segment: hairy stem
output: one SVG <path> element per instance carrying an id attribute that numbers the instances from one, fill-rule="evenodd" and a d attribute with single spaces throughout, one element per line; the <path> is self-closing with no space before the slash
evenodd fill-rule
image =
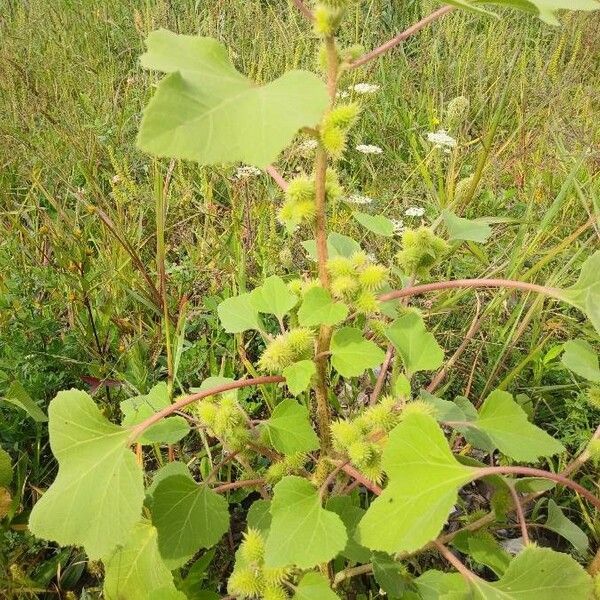
<path id="1" fill-rule="evenodd" d="M 270 165 L 265 168 L 266 173 L 270 175 L 277 185 L 284 191 L 289 187 L 287 182 L 277 169 L 277 168 L 272 165 Z"/>
<path id="2" fill-rule="evenodd" d="M 512 497 L 517 518 L 521 531 L 522 538 L 525 545 L 529 544 L 529 538 L 526 521 L 521 501 L 515 488 L 514 484 L 510 483 L 508 485 Z"/>

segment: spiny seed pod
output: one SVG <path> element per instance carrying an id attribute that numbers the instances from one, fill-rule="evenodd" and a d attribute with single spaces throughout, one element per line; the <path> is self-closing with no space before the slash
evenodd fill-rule
<path id="1" fill-rule="evenodd" d="M 328 51 L 326 45 L 323 43 L 321 43 L 318 48 L 316 58 L 316 64 L 318 69 L 324 73 L 326 73 L 328 69 Z"/>
<path id="2" fill-rule="evenodd" d="M 289 331 L 287 335 L 290 346 L 294 354 L 294 359 L 305 358 L 312 352 L 315 338 L 315 334 L 311 329 L 299 327 Z"/>
<path id="3" fill-rule="evenodd" d="M 302 295 L 304 295 L 310 290 L 316 287 L 320 287 L 320 280 L 316 278 L 312 278 L 304 281 L 302 287 Z"/>
<path id="4" fill-rule="evenodd" d="M 330 274 L 334 277 L 351 276 L 355 276 L 355 270 L 354 266 L 349 258 L 342 256 L 335 256 L 330 258 L 327 262 L 327 269 Z"/>
<path id="5" fill-rule="evenodd" d="M 268 568 L 264 567 L 263 570 L 263 578 L 266 586 L 276 586 L 282 582 L 291 575 L 292 569 L 288 567 L 284 567 Z"/>
<path id="6" fill-rule="evenodd" d="M 322 3 L 333 8 L 335 8 L 340 9 L 345 8 L 354 3 L 354 0 L 322 0 Z"/>
<path id="7" fill-rule="evenodd" d="M 372 481 L 377 483 L 381 483 L 383 477 L 382 460 L 382 455 L 381 450 L 378 446 L 372 445 L 372 451 L 370 456 L 364 463 L 360 465 L 361 472 Z"/>
<path id="8" fill-rule="evenodd" d="M 334 158 L 340 158 L 346 147 L 346 141 L 347 139 L 345 131 L 341 128 L 333 124 L 329 123 L 327 124 L 323 124 L 320 131 L 320 136 L 321 142 L 326 151 Z"/>
<path id="9" fill-rule="evenodd" d="M 325 37 L 333 36 L 339 27 L 343 13 L 341 9 L 332 7 L 321 3 L 320 3 L 313 9 L 313 26 L 316 34 Z"/>
<path id="10" fill-rule="evenodd" d="M 265 542 L 262 535 L 259 530 L 252 528 L 248 528 L 247 532 L 244 533 L 244 538 L 242 543 L 240 546 L 240 552 L 242 557 L 249 563 L 262 563 L 264 558 Z"/>
<path id="11" fill-rule="evenodd" d="M 233 451 L 242 451 L 247 445 L 250 440 L 250 432 L 243 426 L 236 426 L 223 433 L 222 440 L 224 445 L 229 449 Z"/>
<path id="12" fill-rule="evenodd" d="M 365 49 L 363 45 L 359 44 L 355 44 L 345 48 L 340 52 L 340 56 L 343 62 L 351 62 L 357 59 L 365 53 Z"/>
<path id="13" fill-rule="evenodd" d="M 470 102 L 468 98 L 464 96 L 458 96 L 451 100 L 447 105 L 444 124 L 448 130 L 457 130 L 465 121 L 467 119 L 470 106 Z"/>
<path id="14" fill-rule="evenodd" d="M 302 452 L 297 452 L 285 456 L 282 462 L 289 473 L 302 469 L 307 461 L 308 457 L 306 453 Z"/>
<path id="15" fill-rule="evenodd" d="M 460 179 L 455 188 L 454 195 L 454 202 L 459 205 L 463 204 L 469 192 L 474 180 L 474 175 L 470 175 L 470 176 Z"/>
<path id="16" fill-rule="evenodd" d="M 373 292 L 367 290 L 363 290 L 358 296 L 355 301 L 355 307 L 358 312 L 364 314 L 371 314 L 379 312 L 380 308 L 380 304 L 376 296 Z"/>
<path id="17" fill-rule="evenodd" d="M 297 360 L 308 358 L 312 350 L 314 339 L 314 334 L 309 328 L 297 328 L 278 336 L 268 344 L 259 360 L 259 368 L 264 371 L 271 372 L 279 372 Z"/>
<path id="18" fill-rule="evenodd" d="M 217 415 L 218 409 L 216 405 L 208 401 L 203 401 L 194 404 L 193 407 L 193 411 L 196 416 L 207 426 L 212 429 Z"/>
<path id="19" fill-rule="evenodd" d="M 282 265 L 282 266 L 290 268 L 293 264 L 293 255 L 291 250 L 289 246 L 284 246 L 279 253 L 279 259 Z"/>
<path id="20" fill-rule="evenodd" d="M 262 596 L 262 600 L 288 600 L 289 598 L 288 594 L 285 591 L 280 585 L 274 585 L 270 586 L 266 586 L 263 592 Z"/>
<path id="21" fill-rule="evenodd" d="M 316 464 L 315 469 L 311 477 L 311 483 L 316 487 L 320 487 L 325 481 L 330 472 L 330 465 L 328 461 L 324 459 L 319 459 Z"/>
<path id="22" fill-rule="evenodd" d="M 349 276 L 343 276 L 341 277 L 336 277 L 332 280 L 331 285 L 331 292 L 334 297 L 339 298 L 344 298 L 356 291 L 358 287 L 358 283 L 355 277 Z"/>
<path id="23" fill-rule="evenodd" d="M 428 274 L 432 267 L 438 263 L 448 251 L 449 247 L 446 241 L 434 234 L 432 230 L 426 227 L 421 227 L 415 230 L 411 229 L 406 229 L 403 234 L 402 241 L 403 249 L 396 255 L 399 263 L 406 273 L 424 276 Z"/>
<path id="24" fill-rule="evenodd" d="M 328 124 L 344 129 L 347 129 L 353 125 L 359 115 L 360 109 L 359 105 L 356 102 L 339 105 L 333 109 L 324 117 L 323 122 L 324 126 Z"/>
<path id="25" fill-rule="evenodd" d="M 299 297 L 301 297 L 303 292 L 302 293 L 303 284 L 304 284 L 303 280 L 299 278 L 292 279 L 287 284 L 288 289 L 294 294 Z"/>
<path id="26" fill-rule="evenodd" d="M 245 568 L 235 569 L 228 580 L 228 593 L 243 598 L 252 598 L 260 595 L 264 588 L 260 571 L 261 570 L 249 567 L 243 567 Z"/>
<path id="27" fill-rule="evenodd" d="M 593 408 L 600 410 L 600 387 L 596 386 L 591 386 L 587 391 L 586 399 L 589 405 Z"/>
<path id="28" fill-rule="evenodd" d="M 344 191 L 342 187 L 339 182 L 338 174 L 334 169 L 328 168 L 326 172 L 326 180 L 325 184 L 326 196 L 328 201 L 333 201 L 341 197 Z"/>
<path id="29" fill-rule="evenodd" d="M 594 464 L 600 464 L 600 439 L 592 439 L 588 445 L 587 449 L 590 454 L 590 458 Z"/>
<path id="30" fill-rule="evenodd" d="M 355 422 L 346 420 L 339 420 L 331 423 L 330 428 L 332 435 L 332 439 L 334 447 L 337 451 L 344 452 L 354 443 L 361 440 L 362 432 L 359 426 Z"/>
<path id="31" fill-rule="evenodd" d="M 387 328 L 387 324 L 383 321 L 378 319 L 369 319 L 367 325 L 370 330 L 374 335 L 374 341 L 384 342 L 387 341 L 385 334 Z"/>
<path id="32" fill-rule="evenodd" d="M 361 270 L 365 268 L 370 262 L 369 257 L 365 251 L 360 250 L 360 251 L 355 252 L 350 256 L 350 260 L 352 264 L 356 269 Z"/>
<path id="33" fill-rule="evenodd" d="M 359 440 L 354 442 L 348 446 L 347 451 L 348 456 L 352 463 L 359 467 L 368 462 L 372 455 L 373 449 L 372 444 L 363 440 Z"/>
<path id="34" fill-rule="evenodd" d="M 435 417 L 437 413 L 435 407 L 430 403 L 426 402 L 422 400 L 415 400 L 406 404 L 403 410 L 400 414 L 400 420 L 406 416 L 415 413 L 420 414 L 424 414 Z"/>
<path id="35" fill-rule="evenodd" d="M 307 220 L 312 220 L 316 213 L 316 205 L 314 200 L 307 200 L 305 201 L 297 202 L 295 206 L 295 218 L 300 222 Z"/>
<path id="36" fill-rule="evenodd" d="M 372 431 L 382 429 L 388 433 L 399 422 L 399 416 L 395 410 L 396 402 L 394 398 L 388 397 L 383 397 L 378 404 L 367 409 L 362 416 L 366 423 L 368 423 L 369 427 Z"/>
<path id="37" fill-rule="evenodd" d="M 286 187 L 285 195 L 287 199 L 295 202 L 299 202 L 309 200 L 314 200 L 315 194 L 314 185 L 314 181 L 310 178 L 306 176 L 298 176 L 290 181 L 287 188 Z"/>
<path id="38" fill-rule="evenodd" d="M 359 283 L 364 288 L 371 291 L 379 289 L 386 283 L 388 276 L 388 271 L 385 266 L 378 264 L 373 264 L 365 267 L 359 276 Z"/>
<path id="39" fill-rule="evenodd" d="M 280 481 L 287 473 L 286 465 L 282 462 L 275 462 L 270 465 L 265 473 L 265 479 L 269 484 L 273 485 Z"/>

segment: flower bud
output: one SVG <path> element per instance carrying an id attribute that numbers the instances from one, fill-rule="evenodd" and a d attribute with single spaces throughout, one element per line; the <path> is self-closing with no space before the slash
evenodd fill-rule
<path id="1" fill-rule="evenodd" d="M 413 229 L 407 229 L 403 232 L 402 241 L 403 248 L 397 255 L 397 259 L 400 265 L 407 274 L 425 276 L 440 261 L 449 249 L 447 242 L 441 238 L 435 235 L 431 229 L 426 227 L 421 227 L 415 230 Z"/>

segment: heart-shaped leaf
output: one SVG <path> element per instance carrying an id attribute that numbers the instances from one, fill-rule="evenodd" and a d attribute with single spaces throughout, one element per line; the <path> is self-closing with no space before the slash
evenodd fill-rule
<path id="1" fill-rule="evenodd" d="M 258 312 L 263 313 L 274 314 L 280 319 L 292 309 L 298 301 L 297 295 L 291 292 L 283 280 L 277 276 L 271 276 L 266 279 L 261 286 L 254 289 L 250 295 L 252 304 Z"/>
<path id="2" fill-rule="evenodd" d="M 315 287 L 308 290 L 304 296 L 302 304 L 298 311 L 298 321 L 301 326 L 309 327 L 313 326 L 324 325 L 334 326 L 344 320 L 348 314 L 348 306 L 341 302 L 334 302 L 331 297 L 328 291 L 321 287 Z"/>
<path id="3" fill-rule="evenodd" d="M 492 232 L 490 226 L 486 223 L 481 221 L 462 218 L 449 211 L 443 211 L 442 216 L 448 232 L 450 241 L 457 240 L 478 242 L 483 243 L 488 239 Z"/>
<path id="4" fill-rule="evenodd" d="M 346 327 L 340 329 L 333 335 L 330 346 L 332 357 L 331 361 L 334 368 L 344 377 L 354 377 L 362 375 L 366 369 L 371 369 L 380 365 L 383 361 L 385 357 L 385 353 L 372 341 L 364 339 L 360 330 L 354 328 Z"/>
<path id="5" fill-rule="evenodd" d="M 322 574 L 314 572 L 309 572 L 303 576 L 298 585 L 292 600 L 340 600 L 338 596 L 331 590 L 328 580 Z"/>
<path id="6" fill-rule="evenodd" d="M 351 214 L 362 226 L 379 236 L 390 237 L 394 235 L 394 225 L 391 220 L 382 215 L 371 215 L 360 211 L 356 211 Z"/>
<path id="7" fill-rule="evenodd" d="M 309 386 L 313 377 L 317 371 L 314 363 L 312 360 L 301 360 L 283 369 L 282 374 L 285 378 L 288 389 L 293 395 L 297 395 L 306 390 Z"/>
<path id="8" fill-rule="evenodd" d="M 261 329 L 261 324 L 258 311 L 252 301 L 250 293 L 245 293 L 240 295 L 226 299 L 217 306 L 217 311 L 221 324 L 227 333 L 240 333 L 252 329 Z"/>
<path id="9" fill-rule="evenodd" d="M 569 340 L 564 345 L 564 353 L 561 359 L 563 365 L 578 375 L 595 383 L 600 383 L 600 370 L 598 357 L 593 348 L 587 341 L 581 339 Z"/>
<path id="10" fill-rule="evenodd" d="M 263 423 L 264 432 L 275 449 L 285 454 L 292 454 L 300 452 L 309 452 L 319 448 L 319 440 L 310 423 L 307 409 L 293 399 L 285 399 L 275 407 L 270 418 Z"/>

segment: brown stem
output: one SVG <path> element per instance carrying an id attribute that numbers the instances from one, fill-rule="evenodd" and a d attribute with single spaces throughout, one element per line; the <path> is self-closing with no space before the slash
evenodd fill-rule
<path id="1" fill-rule="evenodd" d="M 439 552 L 451 565 L 455 567 L 458 572 L 469 582 L 477 581 L 478 577 L 463 564 L 446 546 L 439 542 L 436 539 L 433 543 Z"/>
<path id="2" fill-rule="evenodd" d="M 434 21 L 453 10 L 454 6 L 445 5 L 435 11 L 422 19 L 377 48 L 357 59 L 348 65 L 348 69 L 354 69 L 377 57 L 393 48 L 409 37 L 416 33 Z"/>
<path id="3" fill-rule="evenodd" d="M 558 293 L 557 289 L 535 284 L 516 280 L 500 279 L 474 278 L 476 279 L 464 279 L 435 282 L 392 291 L 378 297 L 381 302 L 422 294 L 434 291 L 462 288 L 494 288 L 499 287 L 517 289 L 530 292 L 534 292 L 550 296 L 556 297 Z"/>
<path id="4" fill-rule="evenodd" d="M 514 485 L 510 481 L 508 485 L 513 501 L 517 518 L 521 531 L 523 542 L 525 545 L 529 544 L 529 538 L 526 521 L 521 501 L 516 490 Z"/>
<path id="5" fill-rule="evenodd" d="M 393 344 L 389 344 L 387 348 L 386 354 L 383 362 L 374 388 L 369 400 L 369 405 L 374 405 L 377 401 L 383 387 L 389 367 L 393 357 L 394 352 L 394 348 Z"/>
<path id="6" fill-rule="evenodd" d="M 265 483 L 265 479 L 261 478 L 245 480 L 240 480 L 223 484 L 211 489 L 217 493 L 222 493 L 231 490 L 246 487 L 252 487 L 261 485 Z"/>
<path id="7" fill-rule="evenodd" d="M 379 495 L 383 492 L 382 488 L 367 478 L 350 464 L 342 464 L 341 469 L 356 480 L 360 482 L 363 486 L 373 492 L 374 494 Z"/>
<path id="8" fill-rule="evenodd" d="M 210 396 L 232 390 L 250 386 L 284 382 L 285 378 L 281 376 L 262 376 L 256 378 L 236 381 L 218 386 L 189 395 L 171 404 L 143 421 L 131 429 L 128 444 L 132 443 L 149 427 L 175 412 L 192 403 Z"/>
<path id="9" fill-rule="evenodd" d="M 303 0 L 292 0 L 295 5 L 302 13 L 308 20 L 312 20 L 313 16 L 311 10 L 304 4 Z"/>
<path id="10" fill-rule="evenodd" d="M 287 181 L 283 177 L 277 169 L 272 165 L 268 165 L 265 170 L 272 178 L 283 191 L 287 190 L 288 185 Z"/>

